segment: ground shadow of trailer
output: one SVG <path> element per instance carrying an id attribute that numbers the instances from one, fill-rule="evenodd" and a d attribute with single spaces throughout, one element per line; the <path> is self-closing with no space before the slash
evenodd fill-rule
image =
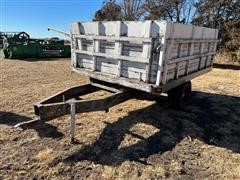
<path id="1" fill-rule="evenodd" d="M 193 92 L 193 96 L 186 110 L 180 111 L 169 109 L 166 101 L 160 99 L 160 103 L 156 103 L 145 108 L 130 112 L 127 116 L 119 118 L 116 122 L 112 123 L 104 122 L 107 124 L 97 140 L 89 146 L 82 146 L 70 155 L 61 155 L 51 162 L 51 167 L 61 162 L 73 164 L 84 160 L 88 160 L 98 164 L 116 166 L 127 160 L 134 161 L 147 164 L 146 159 L 152 155 L 158 154 L 162 154 L 171 150 L 181 141 L 186 137 L 196 138 L 206 143 L 231 150 L 238 153 L 240 152 L 240 114 L 239 110 L 240 106 L 240 97 L 238 97 L 200 92 Z M 24 126 L 23 129 L 33 129 L 37 131 L 40 137 L 60 138 L 64 135 L 54 126 L 44 122 L 37 122 L 33 124 Z M 18 123 L 30 120 L 30 118 L 13 113 L 7 112 L 0 112 L 0 123 L 13 126 Z M 155 127 L 160 130 L 153 134 L 149 137 L 145 138 L 140 134 L 136 134 L 129 129 L 139 123 L 143 123 Z M 139 139 L 137 143 L 120 148 L 119 147 L 124 138 L 128 134 Z"/>
<path id="2" fill-rule="evenodd" d="M 33 129 L 38 133 L 39 137 L 44 138 L 44 137 L 51 138 L 59 138 L 63 136 L 63 133 L 59 132 L 61 131 L 58 131 L 57 127 L 54 126 L 50 124 L 43 122 L 39 121 L 41 122 L 36 122 L 31 124 L 31 126 L 29 125 L 22 126 L 22 129 Z M 7 124 L 5 125 L 13 126 L 19 123 L 25 122 L 31 120 L 31 118 L 26 116 L 17 114 L 12 112 L 4 112 L 0 111 L 0 124 Z"/>
<path id="3" fill-rule="evenodd" d="M 185 111 L 168 110 L 166 103 L 156 103 L 146 108 L 131 112 L 126 116 L 113 123 L 108 123 L 97 140 L 91 146 L 84 146 L 72 154 L 55 160 L 54 165 L 60 162 L 69 163 L 76 163 L 83 160 L 89 160 L 98 164 L 116 166 L 127 160 L 147 163 L 144 159 L 148 158 L 150 155 L 161 154 L 172 149 L 185 137 L 197 138 L 206 143 L 229 149 L 235 152 L 240 152 L 240 134 L 239 130 L 240 122 L 240 114 L 239 110 L 240 106 L 240 97 L 229 96 L 225 95 L 213 94 L 202 92 L 194 92 L 192 99 Z M 147 138 L 142 137 L 141 134 L 134 134 L 128 130 L 138 123 L 150 124 L 160 130 L 154 134 Z M 124 139 L 125 135 L 129 134 L 141 140 L 134 144 L 121 148 L 118 147 Z M 164 141 L 167 137 L 171 141 Z"/>

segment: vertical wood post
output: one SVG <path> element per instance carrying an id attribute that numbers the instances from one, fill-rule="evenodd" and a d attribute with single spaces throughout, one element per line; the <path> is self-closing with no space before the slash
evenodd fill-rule
<path id="1" fill-rule="evenodd" d="M 75 52 L 75 50 L 79 49 L 78 45 L 79 47 L 78 41 L 75 37 L 76 34 L 80 34 L 80 24 L 78 23 L 73 23 L 71 29 L 72 29 L 70 33 L 71 41 L 71 66 L 73 67 L 77 67 L 77 64 L 78 56 Z"/>
<path id="2" fill-rule="evenodd" d="M 190 56 L 194 54 L 194 42 L 190 42 L 188 46 L 188 56 Z M 185 74 L 188 75 L 189 74 L 189 70 L 190 60 L 187 60 L 186 65 L 186 69 Z M 194 30 L 195 32 L 194 27 L 195 26 L 192 26 L 191 40 L 195 39 L 194 38 L 194 32 L 195 34 Z"/>
<path id="3" fill-rule="evenodd" d="M 151 55 L 152 43 L 147 43 L 143 42 L 143 48 L 142 57 L 149 59 L 148 63 L 146 65 L 146 75 L 145 82 L 148 82 L 149 80 L 150 75 L 151 63 Z M 150 38 L 151 34 L 151 29 L 152 21 L 146 21 L 144 25 L 144 38 Z"/>
<path id="4" fill-rule="evenodd" d="M 203 42 L 201 42 L 200 47 L 200 54 L 203 54 L 204 50 L 205 43 Z M 202 57 L 199 58 L 199 63 L 198 70 L 200 70 L 201 69 L 201 65 L 203 57 Z M 204 56 L 205 59 L 207 57 L 205 56 Z"/>
<path id="5" fill-rule="evenodd" d="M 167 80 L 168 70 L 168 62 L 170 58 L 172 50 L 173 44 L 174 46 L 174 41 L 172 40 L 171 39 L 170 43 L 167 44 L 167 52 L 166 57 L 163 63 L 164 63 L 164 67 L 163 74 L 162 83 L 165 84 L 166 84 Z M 171 24 L 169 32 L 170 31 L 169 37 L 173 37 L 174 35 L 175 30 L 174 29 L 174 25 L 172 22 Z"/>
<path id="6" fill-rule="evenodd" d="M 80 38 L 76 38 L 77 41 L 76 42 L 78 49 L 78 50 L 82 50 L 82 39 Z M 81 29 L 80 31 L 81 24 L 79 21 L 78 26 L 78 34 L 81 34 Z"/>
<path id="7" fill-rule="evenodd" d="M 98 54 L 100 47 L 100 40 L 93 39 L 93 52 L 97 52 Z M 100 34 L 99 29 L 99 22 L 95 22 L 95 35 L 98 36 Z M 97 57 L 94 55 L 92 56 L 93 60 L 93 71 L 97 70 L 96 69 L 97 63 L 96 65 Z"/>
<path id="8" fill-rule="evenodd" d="M 176 65 L 176 70 L 175 79 L 178 79 L 179 75 L 180 65 L 181 62 L 178 62 Z M 177 57 L 180 58 L 181 57 L 182 43 L 180 43 L 178 44 L 178 48 Z"/>
<path id="9" fill-rule="evenodd" d="M 115 41 L 115 54 L 118 56 L 122 54 L 122 48 L 123 44 L 122 43 L 124 42 L 119 41 Z M 116 24 L 116 37 L 120 37 L 121 35 L 121 27 L 122 23 L 121 21 L 117 21 Z M 120 77 L 121 76 L 122 66 L 122 60 L 120 59 L 118 59 L 117 72 L 117 77 Z"/>
<path id="10" fill-rule="evenodd" d="M 204 50 L 204 46 L 207 44 L 205 42 L 201 42 L 200 47 L 200 54 L 203 54 Z M 202 55 L 199 60 L 199 64 L 198 69 L 199 71 L 201 69 L 201 65 L 203 57 Z M 205 37 L 204 38 L 205 34 L 204 36 L 205 29 L 203 27 L 202 34 L 202 38 L 204 41 Z M 206 57 L 205 55 L 204 58 L 207 59 L 208 57 L 209 56 Z"/>

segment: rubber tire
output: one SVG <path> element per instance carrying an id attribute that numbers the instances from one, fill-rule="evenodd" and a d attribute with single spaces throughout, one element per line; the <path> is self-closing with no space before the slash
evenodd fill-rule
<path id="1" fill-rule="evenodd" d="M 4 50 L 4 55 L 6 59 L 10 59 L 12 57 L 12 53 L 11 50 L 7 49 L 8 50 Z"/>
<path id="2" fill-rule="evenodd" d="M 187 102 L 190 98 L 192 89 L 191 84 L 191 82 L 189 81 L 175 88 L 174 88 L 167 92 L 168 96 L 168 104 L 169 108 L 177 109 L 178 110 L 182 110 L 186 108 Z"/>

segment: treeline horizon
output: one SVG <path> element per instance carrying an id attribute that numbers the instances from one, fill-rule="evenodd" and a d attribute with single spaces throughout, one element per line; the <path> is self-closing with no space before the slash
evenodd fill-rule
<path id="1" fill-rule="evenodd" d="M 236 61 L 240 63 L 240 0 L 219 0 L 215 1 L 211 0 L 117 0 L 104 0 L 101 9 L 97 10 L 94 16 L 93 21 L 115 21 L 122 20 L 120 21 L 149 20 L 166 20 L 178 23 L 188 24 L 206 27 L 219 29 L 219 39 L 220 41 L 218 47 L 218 52 L 227 52 L 231 57 L 232 61 Z"/>

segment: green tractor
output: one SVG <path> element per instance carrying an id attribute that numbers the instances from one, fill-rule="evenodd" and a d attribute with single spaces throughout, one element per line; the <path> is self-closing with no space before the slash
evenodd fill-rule
<path id="1" fill-rule="evenodd" d="M 58 38 L 42 39 L 31 39 L 29 35 L 25 32 L 20 32 L 10 37 L 6 37 L 6 35 L 3 39 L 2 52 L 5 58 L 34 58 L 55 57 L 70 57 L 71 55 L 71 50 L 70 45 L 65 45 L 65 44 L 64 40 L 59 40 Z"/>

